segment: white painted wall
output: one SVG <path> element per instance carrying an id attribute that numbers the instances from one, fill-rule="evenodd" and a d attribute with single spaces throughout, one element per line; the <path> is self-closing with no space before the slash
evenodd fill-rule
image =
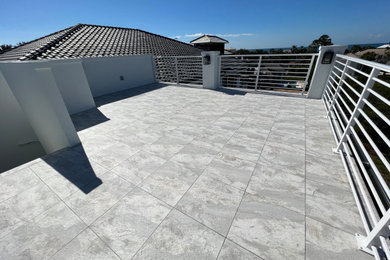
<path id="1" fill-rule="evenodd" d="M 33 129 L 27 119 L 19 104 L 10 89 L 8 84 L 0 70 L 0 151 L 0 173 L 41 156 L 45 154 L 45 152 L 38 139 Z"/>
<path id="2" fill-rule="evenodd" d="M 136 56 L 108 57 L 41 61 L 9 62 L 0 62 L 0 167 L 0 171 L 2 171 L 41 156 L 46 152 L 48 153 L 77 144 L 79 140 L 69 115 L 96 107 L 92 96 L 98 96 L 148 84 L 155 82 L 152 55 L 138 55 Z M 125 80 L 119 80 L 121 75 Z"/>
<path id="3" fill-rule="evenodd" d="M 38 62 L 13 62 L 15 63 L 0 64 L 0 69 L 9 87 L 19 104 L 42 146 L 48 154 L 63 148 L 75 145 L 80 142 L 61 94 L 58 88 L 53 74 L 50 67 L 44 66 Z"/>
<path id="4" fill-rule="evenodd" d="M 156 82 L 153 67 L 153 62 L 152 55 L 134 55 L 130 56 L 105 57 L 89 58 L 83 58 L 82 62 L 86 76 L 88 80 L 91 91 L 94 97 L 115 92 Z M 123 76 L 123 80 L 120 80 L 120 76 Z"/>
<path id="5" fill-rule="evenodd" d="M 80 112 L 96 107 L 87 79 L 84 73 L 83 67 L 80 60 L 76 60 L 72 61 L 62 60 L 64 61 L 57 61 L 49 63 L 51 68 L 54 75 L 57 86 L 60 91 L 63 98 L 65 104 L 68 110 L 70 115 Z"/>

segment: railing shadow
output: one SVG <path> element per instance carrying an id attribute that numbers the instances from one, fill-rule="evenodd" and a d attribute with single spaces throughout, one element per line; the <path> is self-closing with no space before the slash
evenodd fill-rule
<path id="1" fill-rule="evenodd" d="M 58 151 L 47 156 L 42 159 L 51 167 L 79 189 L 86 194 L 90 192 L 102 184 L 101 179 L 96 175 L 95 171 L 90 162 L 86 154 L 82 145 L 81 144 L 77 146 L 72 148 L 68 148 Z"/>

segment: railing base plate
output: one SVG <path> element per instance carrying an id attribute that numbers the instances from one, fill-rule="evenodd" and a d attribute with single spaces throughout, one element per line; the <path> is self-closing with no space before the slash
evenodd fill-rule
<path id="1" fill-rule="evenodd" d="M 356 233 L 355 236 L 357 241 L 358 247 L 360 250 L 366 253 L 373 255 L 373 251 L 370 249 L 366 247 L 365 246 L 364 244 L 365 236 L 364 236 L 360 234 Z"/>

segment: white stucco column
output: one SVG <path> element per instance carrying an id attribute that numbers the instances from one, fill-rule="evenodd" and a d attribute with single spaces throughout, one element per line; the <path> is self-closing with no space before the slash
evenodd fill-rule
<path id="1" fill-rule="evenodd" d="M 203 88 L 210 89 L 215 89 L 219 87 L 219 62 L 220 56 L 218 51 L 209 51 L 207 52 L 202 52 L 202 64 L 203 84 Z M 205 64 L 205 61 L 209 59 L 206 57 L 210 57 L 209 62 L 210 60 L 210 64 Z"/>
<path id="2" fill-rule="evenodd" d="M 311 82 L 311 85 L 308 94 L 308 98 L 319 99 L 321 98 L 327 82 L 328 76 L 334 64 L 335 60 L 335 54 L 343 54 L 347 48 L 347 46 L 332 45 L 330 46 L 320 46 L 319 56 L 317 60 L 316 65 Z M 330 51 L 334 53 L 331 64 L 322 64 L 323 57 L 325 53 Z"/>
<path id="3" fill-rule="evenodd" d="M 8 64 L 2 68 L 4 74 L 9 84 L 10 88 L 18 102 L 45 151 L 49 153 L 68 147 L 73 146 L 80 143 L 78 136 L 55 80 L 51 68 L 34 68 L 33 64 L 21 64 L 16 63 L 12 64 Z"/>

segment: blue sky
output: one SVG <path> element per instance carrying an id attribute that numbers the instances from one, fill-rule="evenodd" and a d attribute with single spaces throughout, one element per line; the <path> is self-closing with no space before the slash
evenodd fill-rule
<path id="1" fill-rule="evenodd" d="M 226 47 L 243 48 L 267 48 L 288 47 L 292 45 L 302 45 L 306 46 L 323 34 L 329 34 L 335 44 L 390 42 L 390 0 L 374 0 L 370 1 L 354 0 L 335 0 L 317 1 L 295 0 L 291 1 L 281 0 L 266 1 L 260 0 L 220 1 L 207 0 L 177 1 L 169 0 L 105 1 L 75 0 L 57 1 L 22 1 L 14 0 L 12 1 L 2 1 L 0 11 L 0 43 L 14 44 L 21 41 L 29 41 L 78 23 L 84 23 L 135 28 L 188 42 L 201 33 L 218 34 L 227 39 L 231 43 Z"/>

